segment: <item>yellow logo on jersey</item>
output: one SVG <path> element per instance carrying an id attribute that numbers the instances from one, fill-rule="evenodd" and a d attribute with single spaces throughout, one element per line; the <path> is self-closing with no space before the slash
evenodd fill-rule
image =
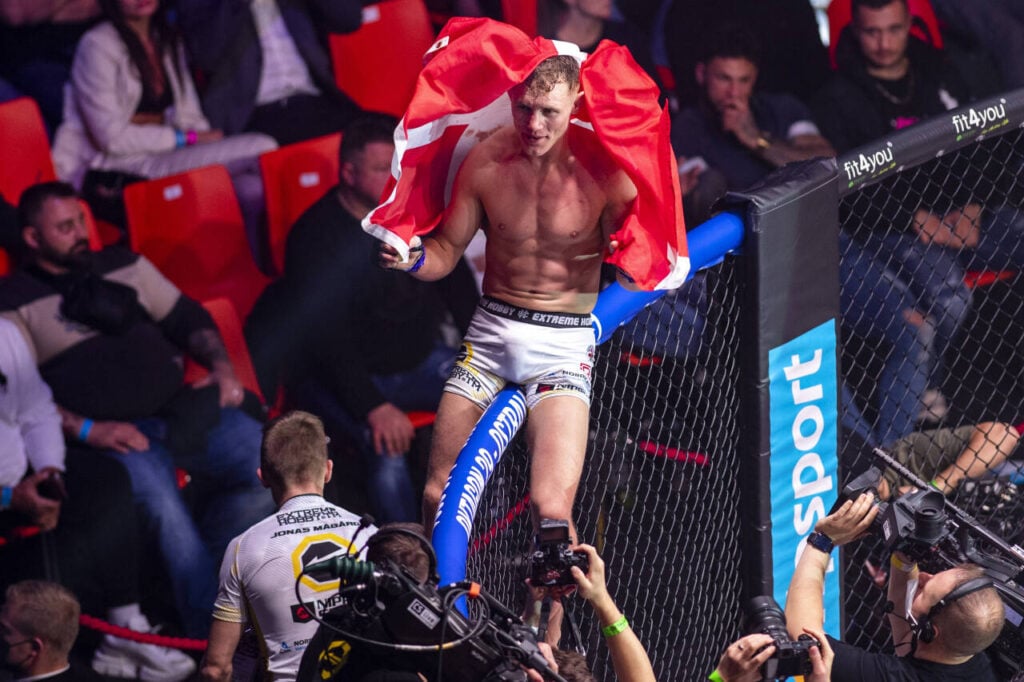
<path id="1" fill-rule="evenodd" d="M 294 575 L 297 579 L 308 566 L 340 553 L 348 554 L 351 544 L 347 539 L 332 533 L 324 533 L 304 537 L 291 554 Z M 307 574 L 300 579 L 303 584 L 317 592 L 331 591 L 339 589 L 340 581 L 335 577 L 318 576 Z"/>

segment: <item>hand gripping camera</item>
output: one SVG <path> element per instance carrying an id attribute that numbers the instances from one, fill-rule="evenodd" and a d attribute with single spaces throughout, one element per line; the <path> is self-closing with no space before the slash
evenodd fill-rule
<path id="1" fill-rule="evenodd" d="M 572 566 L 577 566 L 586 574 L 589 569 L 589 561 L 585 552 L 570 550 L 571 546 L 568 521 L 543 518 L 540 523 L 540 528 L 536 540 L 537 548 L 531 556 L 530 583 L 536 587 L 543 587 L 563 585 L 574 585 L 575 581 L 570 570 Z"/>
<path id="2" fill-rule="evenodd" d="M 791 639 L 787 631 L 784 613 L 773 598 L 766 595 L 751 598 L 746 609 L 746 634 L 764 633 L 770 635 L 777 651 L 761 667 L 762 679 L 766 682 L 801 675 L 809 675 L 812 671 L 809 651 L 811 647 L 820 647 L 820 643 L 814 638 L 803 634 L 795 641 Z"/>
<path id="3" fill-rule="evenodd" d="M 930 486 L 903 495 L 890 502 L 877 502 L 878 513 L 868 532 L 880 536 L 887 550 L 891 552 L 900 551 L 915 561 L 922 561 L 930 555 L 934 549 L 949 533 L 944 495 Z M 832 512 L 848 499 L 855 499 L 864 492 L 877 493 L 877 487 L 882 474 L 878 468 L 872 467 L 848 483 L 843 489 Z"/>

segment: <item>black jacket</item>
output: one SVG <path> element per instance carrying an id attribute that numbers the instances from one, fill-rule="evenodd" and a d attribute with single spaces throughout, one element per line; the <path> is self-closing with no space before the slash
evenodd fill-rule
<path id="1" fill-rule="evenodd" d="M 847 27 L 841 36 L 836 55 L 838 70 L 812 101 L 812 112 L 822 133 L 841 154 L 880 138 L 914 121 L 928 118 L 969 102 L 972 98 L 967 86 L 950 65 L 942 52 L 913 37 L 909 40 L 908 51 L 910 65 L 907 78 L 910 82 L 905 101 L 895 102 L 886 97 L 884 84 L 868 74 L 866 64 L 851 28 Z"/>

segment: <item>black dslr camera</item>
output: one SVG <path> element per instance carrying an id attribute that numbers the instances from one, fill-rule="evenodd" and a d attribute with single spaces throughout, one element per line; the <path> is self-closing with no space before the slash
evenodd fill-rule
<path id="1" fill-rule="evenodd" d="M 762 679 L 766 682 L 801 675 L 808 675 L 813 671 L 809 653 L 810 647 L 820 647 L 820 643 L 814 638 L 803 634 L 795 641 L 791 639 L 787 631 L 784 613 L 773 598 L 766 595 L 751 598 L 746 609 L 746 634 L 764 633 L 770 635 L 777 651 L 761 667 Z"/>
<path id="2" fill-rule="evenodd" d="M 927 487 L 903 495 L 890 502 L 877 502 L 878 513 L 868 532 L 880 535 L 887 550 L 891 552 L 899 551 L 915 561 L 921 561 L 928 557 L 939 542 L 949 534 L 944 494 L 933 488 Z M 882 474 L 878 468 L 872 467 L 848 483 L 842 491 L 832 511 L 836 510 L 846 499 L 855 499 L 864 492 L 877 493 L 877 487 Z"/>
<path id="3" fill-rule="evenodd" d="M 585 552 L 571 550 L 569 527 L 568 521 L 543 518 L 540 523 L 540 528 L 536 539 L 537 549 L 532 553 L 530 581 L 534 587 L 573 585 L 575 581 L 570 570 L 572 566 L 578 566 L 585 574 L 589 569 L 589 561 Z"/>

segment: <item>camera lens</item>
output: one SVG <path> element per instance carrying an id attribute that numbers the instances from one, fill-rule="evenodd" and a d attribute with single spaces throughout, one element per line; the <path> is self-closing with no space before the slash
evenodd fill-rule
<path id="1" fill-rule="evenodd" d="M 784 613 L 772 596 L 762 595 L 751 598 L 745 610 L 747 616 L 745 629 L 747 633 L 755 633 L 762 632 L 770 634 L 774 631 L 786 631 L 785 617 Z"/>
<path id="2" fill-rule="evenodd" d="M 929 538 L 941 538 L 945 532 L 946 514 L 944 508 L 944 497 L 940 491 L 929 491 L 922 498 L 914 510 L 915 536 L 922 539 Z"/>

